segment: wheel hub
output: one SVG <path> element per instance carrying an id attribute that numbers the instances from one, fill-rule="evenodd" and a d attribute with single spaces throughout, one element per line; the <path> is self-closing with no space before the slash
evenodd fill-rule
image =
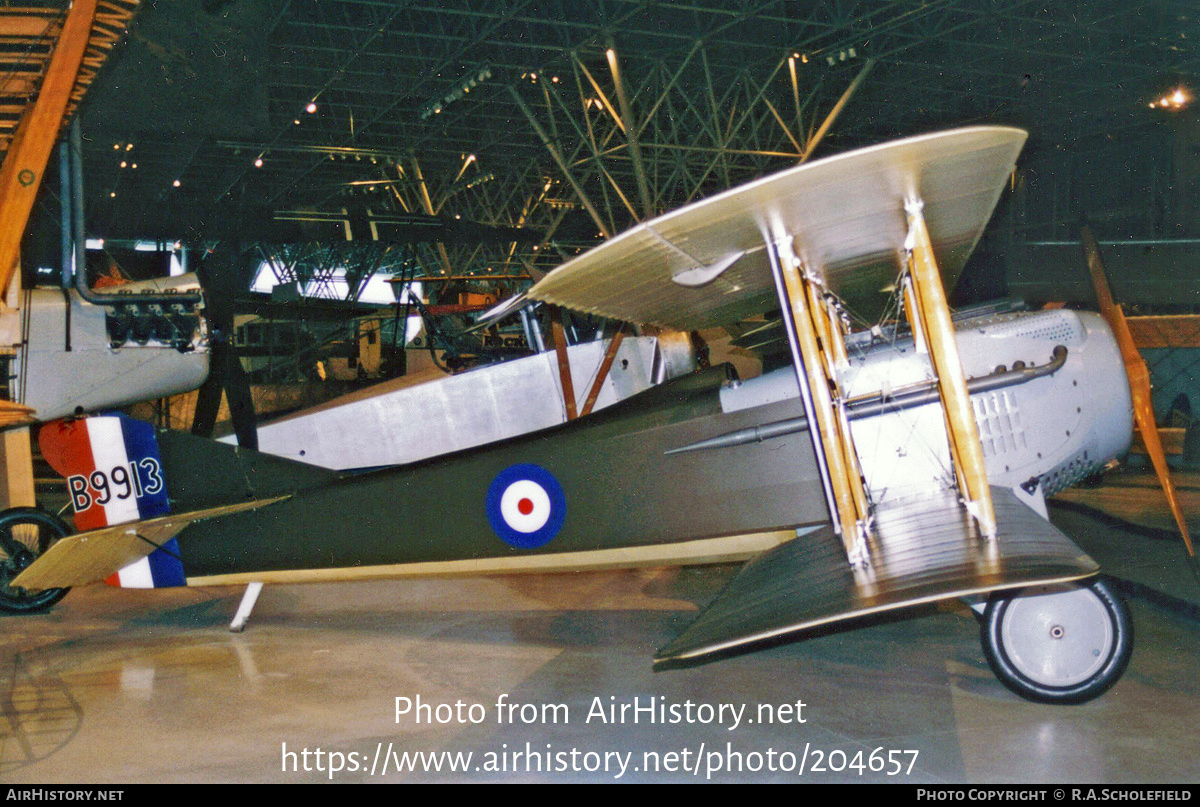
<path id="1" fill-rule="evenodd" d="M 1126 606 L 1103 580 L 1095 579 L 1084 584 L 1069 584 L 1026 588 L 1014 595 L 993 597 L 984 614 L 981 638 L 990 667 L 1007 687 L 1023 697 L 1042 703 L 1083 703 L 1106 691 L 1123 674 L 1131 653 L 1133 640 L 1132 625 Z"/>
<path id="2" fill-rule="evenodd" d="M 35 558 L 28 550 L 22 549 L 16 551 L 7 558 L 3 564 L 4 569 L 8 572 L 10 577 L 14 577 L 29 566 Z"/>
<path id="3" fill-rule="evenodd" d="M 1079 588 L 1020 597 L 1014 600 L 1006 611 L 1002 629 L 1006 651 L 1014 666 L 1022 673 L 1046 686 L 1072 686 L 1085 680 L 1099 669 L 1106 658 L 1114 640 L 1110 621 L 1101 601 L 1086 589 Z"/>
<path id="4" fill-rule="evenodd" d="M 18 614 L 44 610 L 60 600 L 67 590 L 63 588 L 32 591 L 12 585 L 13 581 L 36 561 L 54 542 L 69 533 L 69 527 L 54 515 L 32 507 L 16 507 L 0 511 L 0 612 Z"/>

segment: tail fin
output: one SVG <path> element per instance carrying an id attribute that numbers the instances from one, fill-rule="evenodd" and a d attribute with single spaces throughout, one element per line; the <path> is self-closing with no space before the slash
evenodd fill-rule
<path id="1" fill-rule="evenodd" d="M 83 531 L 169 514 L 171 509 L 154 427 L 121 414 L 110 414 L 77 419 L 52 421 L 43 426 L 39 433 L 39 446 L 48 463 L 67 480 L 76 528 Z M 176 539 L 172 538 L 149 555 L 119 570 L 106 580 L 112 585 L 135 588 L 151 588 L 187 585 Z"/>

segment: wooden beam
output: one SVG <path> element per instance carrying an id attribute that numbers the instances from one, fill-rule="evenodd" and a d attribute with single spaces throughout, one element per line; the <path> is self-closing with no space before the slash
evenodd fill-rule
<path id="1" fill-rule="evenodd" d="M 1151 348 L 1200 348 L 1200 315 L 1168 315 L 1166 316 L 1134 316 L 1126 317 L 1126 322 L 1135 345 L 1138 349 Z"/>
<path id="2" fill-rule="evenodd" d="M 5 96 L 16 96 L 27 97 L 33 94 L 34 84 L 31 78 L 25 77 L 9 77 L 5 76 L 0 78 L 0 95 Z"/>
<path id="3" fill-rule="evenodd" d="M 859 556 L 860 523 L 866 518 L 865 506 L 866 498 L 861 478 L 856 472 L 856 457 L 850 433 L 843 431 L 842 422 L 836 411 L 829 381 L 824 369 L 826 361 L 810 302 L 811 293 L 794 255 L 789 248 L 780 254 L 780 268 L 795 334 L 796 343 L 805 377 L 800 381 L 810 390 L 817 429 L 837 510 L 832 515 L 837 523 L 848 559 L 854 562 Z"/>
<path id="4" fill-rule="evenodd" d="M 808 382 L 808 374 L 803 353 L 800 349 L 799 341 L 783 267 L 787 253 L 793 261 L 792 239 L 781 232 L 772 233 L 764 232 L 765 244 L 781 314 L 780 319 L 786 334 L 805 415 L 809 424 L 817 424 L 815 394 Z M 814 451 L 814 458 L 822 485 L 822 489 L 835 533 L 842 537 L 843 528 L 838 495 L 834 491 L 821 430 L 810 426 L 808 432 Z M 843 537 L 849 559 L 851 550 Z"/>
<path id="5" fill-rule="evenodd" d="M 53 34 L 57 23 L 59 19 L 58 15 L 48 16 L 44 13 L 40 14 L 27 14 L 13 13 L 16 9 L 11 9 L 0 15 L 0 37 L 40 40 Z"/>
<path id="6" fill-rule="evenodd" d="M 950 313 L 923 213 L 923 203 L 915 198 L 906 204 L 910 232 L 911 258 L 910 271 L 917 316 L 921 323 L 936 376 L 946 418 L 952 460 L 962 488 L 961 492 L 984 534 L 990 538 L 996 535 L 996 521 L 978 431 L 958 353 Z"/>
<path id="7" fill-rule="evenodd" d="M 46 59 L 42 56 L 37 58 L 28 58 L 20 60 L 12 60 L 4 67 L 3 72 L 6 77 L 22 77 L 31 81 L 41 77 L 46 68 Z"/>
<path id="8" fill-rule="evenodd" d="M 36 100 L 26 111 L 0 168 L 0 291 L 7 288 L 15 266 L 21 240 L 50 156 L 59 134 L 91 32 L 98 0 L 74 0 L 63 26 Z"/>
<path id="9" fill-rule="evenodd" d="M 1159 427 L 1157 431 L 1162 448 L 1166 455 L 1177 456 L 1182 455 L 1184 439 L 1186 434 L 1186 429 L 1181 427 Z M 1129 451 L 1132 453 L 1145 455 L 1149 453 L 1140 431 L 1136 431 Z"/>
<path id="10" fill-rule="evenodd" d="M 35 495 L 30 434 L 28 426 L 17 428 L 8 428 L 0 433 L 0 465 L 3 469 L 3 473 L 0 477 L 0 505 L 4 508 L 19 506 L 33 506 L 35 502 Z"/>
<path id="11" fill-rule="evenodd" d="M 555 349 L 567 420 L 570 421 L 578 418 L 576 401 L 564 329 L 562 324 L 561 309 L 556 306 L 550 306 L 553 338 Z"/>
<path id="12" fill-rule="evenodd" d="M 588 415 L 592 411 L 609 373 L 616 356 L 617 351 L 623 339 L 625 327 L 623 322 L 611 339 L 600 366 L 595 380 L 580 412 L 580 417 Z"/>
<path id="13" fill-rule="evenodd" d="M 826 383 L 831 392 L 831 400 L 837 423 L 838 437 L 848 480 L 848 485 L 854 500 L 856 517 L 861 521 L 867 517 L 869 510 L 869 501 L 866 493 L 862 469 L 854 444 L 839 378 L 840 368 L 838 350 L 840 345 L 844 359 L 844 349 L 838 324 L 830 319 L 830 308 L 813 282 L 802 274 L 801 278 L 808 294 L 809 312 L 813 322 L 814 333 L 818 336 Z"/>

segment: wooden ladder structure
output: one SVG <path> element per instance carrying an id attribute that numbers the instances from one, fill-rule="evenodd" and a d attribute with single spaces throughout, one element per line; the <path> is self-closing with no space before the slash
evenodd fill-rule
<path id="1" fill-rule="evenodd" d="M 0 72 L 0 149 L 5 153 L 0 168 L 0 300 L 4 300 L 14 275 L 19 275 L 20 245 L 53 148 L 115 46 L 123 38 L 141 0 L 75 0 L 59 9 L 51 7 L 6 7 L 0 11 L 0 48 L 5 66 Z M 0 401 L 0 461 L 5 471 L 0 476 L 0 498 L 6 506 L 33 504 L 33 477 L 28 425 L 33 419 L 33 410 L 11 401 Z M 8 305 L 0 301 L 0 314 Z"/>

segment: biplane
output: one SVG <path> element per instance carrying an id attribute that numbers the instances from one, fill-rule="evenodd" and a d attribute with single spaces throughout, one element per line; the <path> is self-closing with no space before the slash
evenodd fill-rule
<path id="1" fill-rule="evenodd" d="M 687 665 L 865 616 L 945 599 L 966 598 L 981 615 L 984 652 L 1001 682 L 1026 698 L 1075 703 L 1100 695 L 1120 677 L 1133 649 L 1129 613 L 1088 556 L 1046 519 L 1044 497 L 1092 473 L 1129 448 L 1132 402 L 1118 345 L 1101 317 L 1064 310 L 951 317 L 943 289 L 957 278 L 1005 188 L 1026 134 L 1010 127 L 973 127 L 921 136 L 812 161 L 650 220 L 559 267 L 530 288 L 528 298 L 607 318 L 691 331 L 776 311 L 787 339 L 790 367 L 742 382 L 724 365 L 676 378 L 561 426 L 355 476 L 171 432 L 112 416 L 53 422 L 41 430 L 42 452 L 67 475 L 81 533 L 73 534 L 42 510 L 16 509 L 0 515 L 0 537 L 9 555 L 1 603 L 10 610 L 45 608 L 72 586 L 103 580 L 129 586 L 247 584 L 243 618 L 262 584 L 748 561 L 723 592 L 654 657 L 657 668 Z"/>

